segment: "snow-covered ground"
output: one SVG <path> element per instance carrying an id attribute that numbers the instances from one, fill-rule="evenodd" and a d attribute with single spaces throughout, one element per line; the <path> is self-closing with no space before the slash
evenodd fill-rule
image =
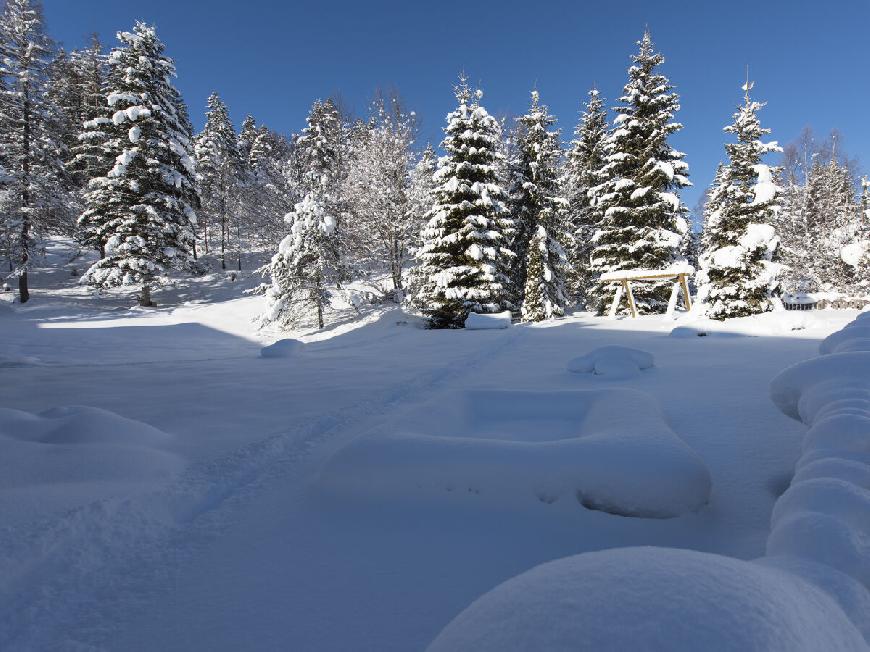
<path id="1" fill-rule="evenodd" d="M 668 546 L 750 560 L 764 555 L 773 504 L 790 482 L 807 427 L 781 413 L 769 398 L 768 385 L 784 368 L 817 355 L 820 341 L 855 318 L 856 311 L 781 312 L 719 324 L 659 317 L 611 320 L 580 314 L 544 324 L 503 329 L 428 331 L 399 310 L 370 306 L 319 333 L 255 332 L 251 320 L 263 307 L 263 297 L 241 295 L 258 281 L 245 272 L 235 282 L 218 272 L 155 295 L 158 309 L 132 309 L 126 296 L 95 298 L 76 285 L 61 242 L 48 251 L 51 266 L 32 275 L 33 302 L 10 307 L 8 293 L 0 301 L 0 649 L 221 650 L 417 650 L 425 648 L 458 613 L 497 585 L 546 561 L 622 546 Z M 699 460 L 712 482 L 708 503 L 670 519 L 619 516 L 574 494 L 529 491 L 494 501 L 487 487 L 499 490 L 505 467 L 486 463 L 486 446 L 538 448 L 597 434 L 608 419 L 596 414 L 594 428 L 557 407 L 567 394 L 617 397 L 641 391 L 650 402 L 611 404 L 613 423 L 634 424 L 649 403 L 659 408 L 645 418 Z M 463 476 L 463 491 L 400 491 L 414 470 L 404 467 L 386 491 L 336 491 L 336 464 L 371 438 L 395 436 L 413 429 L 439 444 L 461 437 L 481 456 L 480 478 Z M 533 416 L 499 421 L 460 406 L 500 391 L 503 409 L 515 408 L 503 393 L 537 401 Z M 628 347 L 651 355 L 595 356 L 588 373 L 571 361 L 610 346 Z M 289 336 L 303 344 L 279 346 L 283 355 L 261 357 L 262 347 Z M 373 447 L 372 465 L 387 464 Z"/>

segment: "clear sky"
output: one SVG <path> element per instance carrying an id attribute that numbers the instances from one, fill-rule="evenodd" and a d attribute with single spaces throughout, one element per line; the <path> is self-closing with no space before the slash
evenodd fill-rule
<path id="1" fill-rule="evenodd" d="M 364 113 L 376 88 L 396 89 L 421 119 L 420 141 L 440 141 L 444 117 L 453 107 L 452 86 L 461 68 L 484 89 L 484 105 L 494 114 L 520 115 L 535 85 L 558 119 L 564 138 L 569 138 L 588 88 L 596 83 L 610 104 L 625 84 L 627 65 L 646 24 L 650 27 L 656 46 L 667 58 L 662 70 L 673 82 L 683 102 L 677 119 L 686 126 L 672 143 L 686 153 L 695 187 L 683 193 L 691 208 L 724 154 L 722 129 L 741 100 L 741 86 L 748 63 L 757 99 L 769 102 L 760 117 L 782 144 L 794 139 L 805 125 L 822 135 L 838 127 L 848 154 L 870 161 L 870 0 L 702 0 L 538 1 L 490 0 L 388 1 L 150 0 L 136 3 L 116 0 L 43 0 L 49 33 L 67 48 L 80 47 L 95 30 L 111 46 L 116 30 L 129 29 L 137 18 L 155 24 L 178 68 L 178 81 L 197 127 L 201 127 L 207 95 L 215 89 L 226 100 L 237 126 L 248 112 L 275 130 L 290 133 L 301 129 L 311 100 L 339 93 L 350 108 Z"/>

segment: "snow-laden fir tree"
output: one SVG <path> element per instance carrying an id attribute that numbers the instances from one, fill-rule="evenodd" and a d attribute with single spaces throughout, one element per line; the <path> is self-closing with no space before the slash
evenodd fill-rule
<path id="1" fill-rule="evenodd" d="M 245 139 L 240 137 L 240 148 L 243 153 L 247 149 L 247 155 L 243 162 L 246 170 L 243 197 L 243 204 L 248 233 L 254 242 L 272 247 L 277 245 L 286 234 L 286 226 L 283 221 L 283 215 L 294 205 L 296 198 L 285 174 L 285 167 L 289 161 L 291 148 L 285 137 L 273 131 L 264 125 L 260 125 L 253 131 L 249 146 L 245 144 Z"/>
<path id="2" fill-rule="evenodd" d="M 208 233 L 210 225 L 215 224 L 219 229 L 219 257 L 222 269 L 226 269 L 226 253 L 232 229 L 239 216 L 240 192 L 243 181 L 243 167 L 236 134 L 230 119 L 228 108 L 216 92 L 209 95 L 205 126 L 202 132 L 196 136 L 194 149 L 201 201 L 198 217 L 201 225 L 205 250 L 208 251 Z M 238 259 L 238 269 L 241 269 L 241 255 Z"/>
<path id="3" fill-rule="evenodd" d="M 718 319 L 746 316 L 772 310 L 771 296 L 777 289 L 776 275 L 779 265 L 771 261 L 778 242 L 773 224 L 776 218 L 778 188 L 773 179 L 774 171 L 761 161 L 765 154 L 782 150 L 775 142 L 763 142 L 761 138 L 771 130 L 761 128 L 757 113 L 763 104 L 752 100 L 749 93 L 752 85 L 747 81 L 745 87 L 745 101 L 735 114 L 733 123 L 725 128 L 726 132 L 735 134 L 737 142 L 724 145 L 729 161 L 719 169 L 717 185 L 711 193 L 704 232 L 703 251 L 700 257 L 701 271 L 698 277 L 698 302 L 704 305 L 708 316 Z"/>
<path id="4" fill-rule="evenodd" d="M 592 266 L 595 274 L 628 269 L 664 269 L 684 260 L 681 249 L 685 247 L 689 226 L 686 218 L 688 211 L 679 197 L 679 190 L 689 185 L 684 154 L 672 148 L 668 142 L 669 137 L 681 129 L 682 125 L 672 120 L 679 109 L 679 99 L 668 79 L 656 70 L 665 60 L 654 48 L 650 33 L 646 30 L 639 44 L 639 53 L 633 56 L 620 106 L 614 107 L 617 114 L 606 144 L 607 156 L 603 172 L 606 178 L 594 191 L 601 218 L 593 238 Z M 671 282 L 639 284 L 634 291 L 635 302 L 640 313 L 663 312 L 667 307 Z M 609 305 L 616 290 L 616 284 L 597 282 L 590 292 L 591 305 L 601 313 Z"/>
<path id="5" fill-rule="evenodd" d="M 558 172 L 561 156 L 559 131 L 550 129 L 556 120 L 541 103 L 538 91 L 533 91 L 531 105 L 527 113 L 517 120 L 515 159 L 513 163 L 509 206 L 514 222 L 515 231 L 511 249 L 515 255 L 512 268 L 512 286 L 516 292 L 515 303 L 521 303 L 522 318 L 526 321 L 537 321 L 563 315 L 567 301 L 565 293 L 565 276 L 566 260 L 563 245 L 567 234 L 564 223 L 566 201 L 561 195 L 558 179 Z"/>
<path id="6" fill-rule="evenodd" d="M 90 179 L 104 175 L 110 167 L 112 162 L 106 160 L 105 151 L 102 145 L 107 135 L 100 129 L 110 120 L 106 116 L 107 58 L 103 53 L 99 39 L 94 34 L 90 47 L 72 52 L 70 57 L 78 88 L 78 96 L 79 100 L 75 143 L 71 149 L 68 167 L 82 188 L 86 188 Z"/>
<path id="7" fill-rule="evenodd" d="M 513 232 L 513 223 L 506 208 L 507 193 L 498 178 L 501 131 L 498 121 L 490 115 L 480 103 L 482 91 L 472 92 L 462 76 L 455 92 L 459 106 L 448 115 L 442 147 L 447 155 L 440 157 L 436 174 L 435 202 L 421 235 L 422 244 L 418 254 L 422 284 L 416 301 L 429 318 L 432 327 L 460 327 L 470 312 L 490 313 L 512 308 L 509 273 L 514 255 L 509 248 Z"/>
<path id="8" fill-rule="evenodd" d="M 353 140 L 344 188 L 352 218 L 348 225 L 348 238 L 352 244 L 351 256 L 356 267 L 365 272 L 388 271 L 395 292 L 400 298 L 404 288 L 403 273 L 408 261 L 410 244 L 419 232 L 421 223 L 410 202 L 410 173 L 415 126 L 414 115 L 403 110 L 397 97 L 386 99 L 380 97 L 373 104 L 371 117 Z"/>
<path id="9" fill-rule="evenodd" d="M 783 291 L 789 293 L 820 292 L 854 294 L 858 270 L 849 261 L 853 261 L 861 220 L 861 211 L 855 195 L 855 162 L 845 156 L 836 130 L 824 141 L 818 142 L 808 127 L 796 141 L 785 147 L 778 182 L 781 187 L 780 208 L 775 226 L 781 242 L 776 254 L 783 265 L 781 281 Z"/>
<path id="10" fill-rule="evenodd" d="M 583 110 L 567 155 L 562 181 L 563 193 L 568 201 L 566 223 L 571 237 L 567 241 L 566 253 L 568 260 L 567 282 L 569 301 L 585 306 L 588 301 L 588 293 L 596 278 L 591 267 L 592 238 L 601 220 L 601 215 L 592 195 L 592 189 L 598 187 L 604 180 L 603 168 L 605 164 L 607 135 L 607 113 L 598 89 L 592 89 Z"/>
<path id="11" fill-rule="evenodd" d="M 189 268 L 194 242 L 195 165 L 191 155 L 190 125 L 180 97 L 170 81 L 175 74 L 174 64 L 164 53 L 164 46 L 153 27 L 139 22 L 131 32 L 119 32 L 120 45 L 109 56 L 111 89 L 106 99 L 106 115 L 111 123 L 99 125 L 106 135 L 102 144 L 105 156 L 114 162 L 106 174 L 91 181 L 86 196 L 86 209 L 80 218 L 82 228 L 91 231 L 104 247 L 105 255 L 83 275 L 83 281 L 96 287 L 140 286 L 140 303 L 150 305 L 150 287 L 170 269 Z"/>
<path id="12" fill-rule="evenodd" d="M 257 134 L 257 124 L 255 118 L 249 114 L 244 119 L 238 136 L 237 145 L 241 159 L 246 163 L 249 159 L 252 147 Z"/>
<path id="13" fill-rule="evenodd" d="M 54 219 L 67 205 L 66 182 L 61 156 L 62 147 L 55 140 L 54 111 L 48 95 L 48 69 L 53 45 L 45 34 L 40 7 L 29 0 L 8 0 L 0 17 L 0 154 L 4 171 L 0 199 L 0 216 L 8 239 L 14 275 L 18 277 L 20 302 L 29 301 L 28 271 L 40 239 L 58 225 Z"/>
<path id="14" fill-rule="evenodd" d="M 324 326 L 325 312 L 329 302 L 329 288 L 340 282 L 344 276 L 339 229 L 340 196 L 339 191 L 340 175 L 339 166 L 341 127 L 338 111 L 331 99 L 324 102 L 318 100 L 312 106 L 307 119 L 307 126 L 296 140 L 295 154 L 303 163 L 300 184 L 304 196 L 285 217 L 285 221 L 290 227 L 290 234 L 283 239 L 271 261 L 261 271 L 270 275 L 271 283 L 266 291 L 267 309 L 260 319 L 261 325 L 276 324 L 281 327 L 302 323 L 313 314 L 320 329 Z"/>

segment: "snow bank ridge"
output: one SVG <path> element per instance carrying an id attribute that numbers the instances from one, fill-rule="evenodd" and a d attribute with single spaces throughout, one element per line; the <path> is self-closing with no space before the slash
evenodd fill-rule
<path id="1" fill-rule="evenodd" d="M 461 413 L 452 432 L 433 432 L 449 415 L 436 420 L 418 414 L 409 424 L 430 424 L 430 432 L 377 432 L 360 438 L 336 454 L 325 467 L 319 482 L 324 489 L 353 496 L 369 496 L 381 499 L 424 496 L 437 499 L 460 495 L 507 505 L 550 504 L 567 497 L 589 508 L 627 516 L 670 518 L 702 507 L 708 500 L 711 482 L 705 463 L 666 425 L 656 400 L 644 393 L 623 388 L 615 389 L 559 392 L 481 390 L 464 393 L 444 406 L 459 405 Z"/>
<path id="2" fill-rule="evenodd" d="M 800 420 L 809 426 L 792 484 L 775 505 L 768 547 L 768 555 L 791 555 L 826 565 L 851 577 L 870 590 L 870 313 L 862 313 L 855 321 L 825 339 L 820 346 L 820 357 L 794 365 L 780 374 L 771 382 L 771 398 L 786 415 Z"/>

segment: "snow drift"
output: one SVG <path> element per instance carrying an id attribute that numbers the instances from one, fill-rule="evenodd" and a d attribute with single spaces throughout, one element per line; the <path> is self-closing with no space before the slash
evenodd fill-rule
<path id="1" fill-rule="evenodd" d="M 639 547 L 616 549 L 582 554 L 542 564 L 507 581 L 482 596 L 450 622 L 429 647 L 427 652 L 501 652 L 546 650 L 554 652 L 620 650 L 709 650 L 743 652 L 816 652 L 820 650 L 867 651 L 867 646 L 860 632 L 828 594 L 794 574 L 778 568 L 690 550 Z"/>
<path id="2" fill-rule="evenodd" d="M 351 495 L 384 498 L 461 495 L 508 504 L 521 504 L 536 500 L 547 504 L 566 498 L 580 502 L 583 506 L 622 515 L 661 518 L 671 517 L 702 507 L 708 500 L 711 482 L 705 463 L 666 425 L 657 403 L 648 394 L 628 389 L 552 392 L 478 390 L 468 392 L 447 403 L 461 406 L 449 432 L 425 432 L 402 429 L 365 435 L 337 453 L 324 468 L 319 482 L 326 489 Z M 429 423 L 418 414 L 409 423 Z M 440 425 L 450 422 L 448 414 L 441 414 Z"/>
<path id="3" fill-rule="evenodd" d="M 111 412 L 93 407 L 74 406 L 53 409 L 37 414 L 10 409 L 0 408 L 0 510 L 6 519 L 24 518 L 34 511 L 41 513 L 66 510 L 107 496 L 128 493 L 174 476 L 183 466 L 181 458 L 164 449 L 171 439 L 169 435 L 144 423 L 125 418 Z"/>

